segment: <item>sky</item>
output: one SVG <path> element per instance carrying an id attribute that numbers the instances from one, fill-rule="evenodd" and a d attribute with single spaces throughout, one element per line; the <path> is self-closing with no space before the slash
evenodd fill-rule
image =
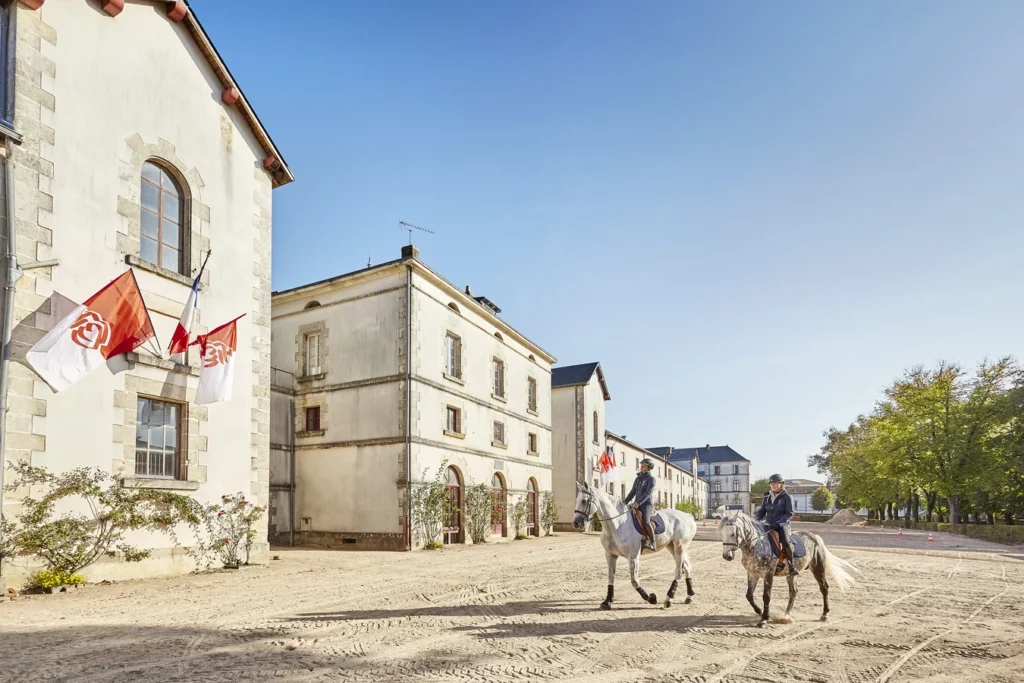
<path id="1" fill-rule="evenodd" d="M 1020 50 L 1024 2 L 707 3 L 703 2 L 309 2 L 190 0 L 194 9 L 298 179 L 273 194 L 273 288 L 291 287 L 396 258 L 408 235 L 397 227 L 400 218 L 435 231 L 415 236 L 422 260 L 460 287 L 468 284 L 502 308 L 502 317 L 565 364 L 600 361 L 609 384 L 608 428 L 646 446 L 728 444 L 752 461 L 754 475 L 820 478 L 807 464 L 829 426 L 844 427 L 879 400 L 883 388 L 910 366 L 952 359 L 970 368 L 987 356 L 1024 355 L 1024 51 Z"/>

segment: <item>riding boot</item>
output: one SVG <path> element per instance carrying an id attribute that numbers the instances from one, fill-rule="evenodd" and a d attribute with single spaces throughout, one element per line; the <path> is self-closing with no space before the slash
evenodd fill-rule
<path id="1" fill-rule="evenodd" d="M 794 549 L 792 544 L 789 544 L 789 546 L 786 550 L 787 555 L 786 559 L 790 575 L 795 576 L 799 575 L 799 572 L 796 567 L 794 558 L 795 554 Z"/>
<path id="2" fill-rule="evenodd" d="M 653 526 L 653 523 L 648 525 L 645 531 L 645 547 L 649 550 L 656 551 L 656 539 Z"/>

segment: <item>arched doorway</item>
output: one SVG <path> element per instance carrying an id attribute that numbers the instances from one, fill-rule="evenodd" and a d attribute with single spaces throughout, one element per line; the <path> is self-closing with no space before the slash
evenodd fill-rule
<path id="1" fill-rule="evenodd" d="M 507 535 L 507 518 L 506 514 L 507 498 L 507 491 L 504 478 L 500 473 L 495 473 L 492 477 L 492 503 L 491 520 L 492 534 L 503 537 Z"/>
<path id="2" fill-rule="evenodd" d="M 446 472 L 446 481 L 448 501 L 448 508 L 443 531 L 444 544 L 464 543 L 462 523 L 462 482 L 460 472 L 453 466 L 449 466 Z"/>
<path id="3" fill-rule="evenodd" d="M 527 491 L 527 506 L 528 510 L 527 527 L 529 535 L 540 536 L 540 527 L 538 511 L 538 494 L 536 481 L 531 477 L 528 482 Z"/>

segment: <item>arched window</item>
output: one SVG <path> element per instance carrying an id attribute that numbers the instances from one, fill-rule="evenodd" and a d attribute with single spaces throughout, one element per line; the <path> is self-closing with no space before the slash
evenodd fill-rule
<path id="1" fill-rule="evenodd" d="M 528 510 L 527 527 L 529 535 L 540 536 L 540 530 L 538 508 L 537 482 L 532 478 L 530 478 L 527 487 L 527 504 Z"/>
<path id="2" fill-rule="evenodd" d="M 462 497 L 460 472 L 453 466 L 449 466 L 446 472 L 446 481 L 448 501 L 448 513 L 446 517 L 444 529 L 444 543 L 463 543 L 461 517 Z"/>
<path id="3" fill-rule="evenodd" d="M 502 340 L 503 342 L 503 337 L 499 332 L 495 332 L 494 335 L 498 340 Z"/>
<path id="4" fill-rule="evenodd" d="M 460 310 L 457 305 L 453 302 L 452 302 L 448 304 L 448 308 L 452 310 L 457 313 L 460 313 Z"/>
<path id="5" fill-rule="evenodd" d="M 178 273 L 187 274 L 188 264 L 185 235 L 188 228 L 184 207 L 184 194 L 181 187 L 169 170 L 153 161 L 146 161 L 142 166 L 140 231 L 140 256 L 142 260 Z"/>
<path id="6" fill-rule="evenodd" d="M 314 300 L 308 303 L 304 306 L 304 310 L 307 310 L 322 306 L 321 305 L 320 302 Z"/>
<path id="7" fill-rule="evenodd" d="M 529 358 L 530 361 L 536 362 L 536 359 L 534 355 L 532 354 L 530 354 L 528 358 Z"/>
<path id="8" fill-rule="evenodd" d="M 506 536 L 506 504 L 507 498 L 505 482 L 503 476 L 499 473 L 495 473 L 492 477 L 492 504 L 491 519 L 492 533 L 498 536 Z"/>

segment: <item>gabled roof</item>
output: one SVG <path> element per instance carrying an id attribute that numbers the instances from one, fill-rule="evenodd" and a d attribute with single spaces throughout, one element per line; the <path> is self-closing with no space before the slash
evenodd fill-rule
<path id="1" fill-rule="evenodd" d="M 610 400 L 610 394 L 599 362 L 593 362 L 577 365 L 557 367 L 552 369 L 552 388 L 587 385 L 596 371 L 604 396 L 604 400 Z"/>
<path id="2" fill-rule="evenodd" d="M 235 88 L 238 92 L 238 99 L 235 105 L 240 115 L 251 130 L 266 154 L 263 167 L 270 174 L 275 188 L 290 182 L 295 179 L 283 157 L 247 99 L 208 35 L 196 16 L 195 11 L 189 4 L 188 0 L 184 0 L 187 11 L 181 21 L 193 39 L 225 90 Z M 169 10 L 172 4 L 168 3 Z"/>
<path id="3" fill-rule="evenodd" d="M 699 463 L 748 462 L 750 461 L 727 445 L 723 446 L 709 446 L 704 447 L 674 448 L 668 459 L 673 460 L 689 461 L 696 451 Z M 656 452 L 665 448 L 658 449 L 647 449 Z"/>

